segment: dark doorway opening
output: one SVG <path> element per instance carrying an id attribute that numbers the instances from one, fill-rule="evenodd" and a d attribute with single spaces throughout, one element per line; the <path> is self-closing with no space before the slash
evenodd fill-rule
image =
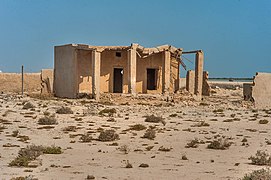
<path id="1" fill-rule="evenodd" d="M 156 87 L 157 71 L 156 69 L 147 69 L 147 90 L 156 90 L 157 87 Z"/>
<path id="2" fill-rule="evenodd" d="M 114 68 L 113 84 L 113 93 L 122 93 L 123 91 L 123 68 Z"/>

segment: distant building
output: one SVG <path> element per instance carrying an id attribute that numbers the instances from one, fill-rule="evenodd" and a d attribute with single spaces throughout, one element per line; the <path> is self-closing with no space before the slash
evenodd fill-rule
<path id="1" fill-rule="evenodd" d="M 131 46 L 96 46 L 77 44 L 70 44 L 59 46 L 55 46 L 54 75 L 54 93 L 57 97 L 76 98 L 80 96 L 80 94 L 92 94 L 95 99 L 99 99 L 100 93 L 173 93 L 179 89 L 181 56 L 184 50 L 169 45 L 165 45 L 152 48 L 145 48 L 137 44 L 132 43 Z M 203 56 L 200 61 L 196 60 L 196 69 L 198 64 L 202 65 L 196 71 L 197 78 L 201 73 L 201 80 L 199 81 L 195 80 L 195 86 L 202 86 Z M 196 53 L 202 53 L 200 50 Z"/>

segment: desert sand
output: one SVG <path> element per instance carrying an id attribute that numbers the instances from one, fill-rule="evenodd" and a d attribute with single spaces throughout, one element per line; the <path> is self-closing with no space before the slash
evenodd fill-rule
<path id="1" fill-rule="evenodd" d="M 252 165 L 248 158 L 260 150 L 271 152 L 271 144 L 266 142 L 271 141 L 271 110 L 255 110 L 251 103 L 243 101 L 242 89 L 233 90 L 227 89 L 214 89 L 211 97 L 204 97 L 202 102 L 195 101 L 192 96 L 184 92 L 179 93 L 170 98 L 159 95 L 139 95 L 135 96 L 120 94 L 104 94 L 100 103 L 87 99 L 79 99 L 75 100 L 50 98 L 46 100 L 33 97 L 5 94 L 0 95 L 0 175 L 1 179 L 8 179 L 29 176 L 33 178 L 44 179 L 84 179 L 88 178 L 103 179 L 183 179 L 187 180 L 234 179 L 242 178 L 245 174 L 263 167 Z M 62 149 L 62 154 L 42 154 L 34 161 L 38 163 L 37 168 L 8 166 L 10 162 L 16 158 L 20 149 L 29 145 L 58 146 Z M 98 141 L 101 130 L 112 129 L 119 135 L 119 139 L 108 142 Z M 141 124 L 147 128 L 150 126 L 156 132 L 154 140 L 143 138 L 146 129 L 138 131 L 129 127 L 136 124 Z M 206 148 L 212 141 L 220 138 L 226 139 L 230 146 L 223 150 Z M 38 124 L 39 119 L 50 114 L 54 114 L 58 124 L 49 126 Z M 164 118 L 160 123 L 145 122 L 146 117 L 151 115 Z M 55 112 L 63 106 L 71 108 L 73 114 L 60 114 Z M 88 134 L 92 137 L 91 142 L 82 142 L 80 136 Z M 116 109 L 112 114 L 98 113 L 105 109 Z M 198 142 L 195 147 L 186 147 L 195 138 Z M 35 106 L 27 109 L 22 108 L 28 102 Z M 268 124 L 259 124 L 259 120 L 268 120 Z M 147 164 L 149 167 L 138 167 L 142 164 Z M 126 168 L 128 161 L 132 168 Z M 13 135 L 15 130 L 19 135 Z M 66 128 L 73 125 L 75 128 Z"/>

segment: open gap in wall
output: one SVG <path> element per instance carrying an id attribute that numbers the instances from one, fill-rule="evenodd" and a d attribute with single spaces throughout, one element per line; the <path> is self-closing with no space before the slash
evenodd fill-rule
<path id="1" fill-rule="evenodd" d="M 158 70 L 157 69 L 149 68 L 147 70 L 147 90 L 156 90 L 157 88 L 157 74 Z"/>
<path id="2" fill-rule="evenodd" d="M 114 68 L 113 83 L 113 93 L 122 93 L 123 91 L 123 68 Z"/>

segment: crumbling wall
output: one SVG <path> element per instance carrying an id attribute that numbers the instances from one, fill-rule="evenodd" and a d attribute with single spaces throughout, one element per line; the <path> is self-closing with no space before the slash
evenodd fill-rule
<path id="1" fill-rule="evenodd" d="M 252 97 L 254 101 L 256 109 L 257 108 L 262 109 L 271 108 L 271 73 L 256 73 L 256 75 L 254 78 L 254 80 L 252 88 Z"/>
<path id="2" fill-rule="evenodd" d="M 51 94 L 53 91 L 53 82 L 54 76 L 53 74 L 54 70 L 52 69 L 43 69 L 42 68 L 40 77 L 41 79 L 41 93 L 44 94 Z"/>
<path id="3" fill-rule="evenodd" d="M 91 94 L 92 92 L 92 51 L 88 50 L 77 50 L 77 75 L 78 91 L 79 95 L 80 93 L 84 93 Z"/>
<path id="4" fill-rule="evenodd" d="M 249 101 L 253 101 L 252 94 L 252 89 L 253 83 L 244 83 L 243 86 L 243 92 L 244 100 Z"/>
<path id="5" fill-rule="evenodd" d="M 179 67 L 179 63 L 175 58 L 171 58 L 171 62 L 170 65 L 171 63 L 170 74 L 170 92 L 174 92 L 178 90 L 179 90 L 179 83 L 180 79 L 179 75 L 180 77 L 179 70 L 180 72 Z"/>
<path id="6" fill-rule="evenodd" d="M 0 92 L 9 93 L 21 93 L 21 89 L 22 85 L 21 82 L 21 78 L 22 78 L 20 73 L 0 73 Z M 40 73 L 24 73 L 24 91 L 27 92 L 31 92 L 40 91 Z"/>
<path id="7" fill-rule="evenodd" d="M 205 96 L 210 96 L 211 88 L 208 82 L 209 77 L 209 73 L 206 71 L 204 71 L 203 74 L 203 82 L 202 86 L 203 84 L 202 91 L 202 95 Z"/>
<path id="8" fill-rule="evenodd" d="M 189 70 L 188 72 L 187 70 L 186 81 L 186 90 L 192 94 L 194 94 L 195 90 L 195 71 L 193 70 Z"/>

